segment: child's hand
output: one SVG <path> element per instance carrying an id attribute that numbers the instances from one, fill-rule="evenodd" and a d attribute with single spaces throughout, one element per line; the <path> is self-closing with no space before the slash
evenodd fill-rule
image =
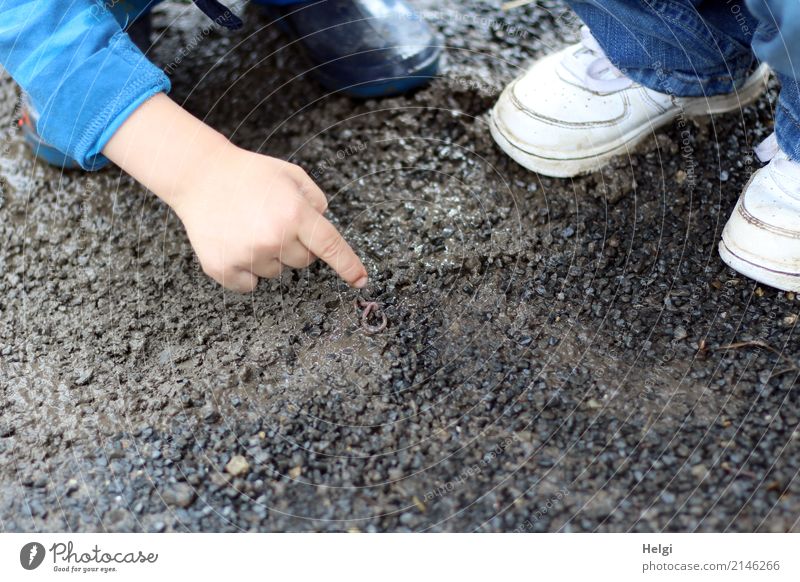
<path id="1" fill-rule="evenodd" d="M 348 284 L 360 288 L 367 284 L 367 273 L 361 262 L 334 227 L 322 215 L 328 206 L 325 196 L 303 170 L 292 164 L 240 149 L 162 94 L 157 94 L 137 108 L 117 130 L 103 149 L 103 153 L 171 206 L 182 220 L 205 272 L 226 287 L 241 292 L 254 290 L 259 277 L 277 277 L 284 266 L 304 268 L 317 257 L 329 264 Z"/>
<path id="2" fill-rule="evenodd" d="M 331 223 L 321 215 L 327 210 L 327 201 L 324 194 L 300 167 L 277 159 L 249 152 L 231 145 L 216 158 L 209 167 L 202 169 L 181 188 L 181 192 L 172 202 L 172 206 L 185 225 L 190 240 L 206 273 L 227 288 L 241 292 L 254 290 L 259 277 L 269 278 L 278 276 L 284 267 L 304 268 L 318 257 L 327 262 L 349 285 L 362 288 L 367 282 L 367 273 L 360 260 Z"/>

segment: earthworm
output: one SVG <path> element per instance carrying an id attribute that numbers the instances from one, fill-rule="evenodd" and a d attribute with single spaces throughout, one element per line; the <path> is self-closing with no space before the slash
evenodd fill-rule
<path id="1" fill-rule="evenodd" d="M 361 317 L 361 327 L 369 334 L 375 334 L 381 332 L 387 327 L 388 321 L 386 316 L 379 306 L 377 302 L 372 301 L 368 301 L 362 298 L 357 298 L 354 302 L 355 309 L 363 309 Z M 380 314 L 381 322 L 377 325 L 370 325 L 368 320 L 371 313 Z"/>

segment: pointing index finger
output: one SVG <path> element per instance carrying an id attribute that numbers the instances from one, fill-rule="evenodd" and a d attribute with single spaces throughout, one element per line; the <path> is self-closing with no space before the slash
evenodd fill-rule
<path id="1" fill-rule="evenodd" d="M 337 230 L 325 217 L 309 208 L 309 216 L 299 225 L 298 236 L 302 244 L 306 246 L 309 251 L 324 261 L 346 282 L 353 287 L 362 288 L 367 284 L 367 272 L 361 261 L 349 245 Z"/>

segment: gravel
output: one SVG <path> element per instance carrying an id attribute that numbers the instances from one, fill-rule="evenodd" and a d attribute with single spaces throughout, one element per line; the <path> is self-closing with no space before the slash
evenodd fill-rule
<path id="1" fill-rule="evenodd" d="M 157 45 L 153 57 L 166 67 L 185 45 L 193 48 L 174 70 L 172 96 L 240 144 L 303 164 L 329 195 L 331 214 L 367 264 L 372 282 L 368 292 L 388 316 L 389 328 L 373 336 L 361 331 L 350 292 L 322 264 L 263 283 L 248 297 L 226 293 L 203 275 L 175 214 L 113 167 L 94 174 L 56 171 L 33 161 L 14 126 L 14 85 L 7 77 L 0 80 L 3 124 L 0 186 L 0 530 L 19 531 L 797 531 L 800 512 L 797 296 L 757 285 L 724 267 L 715 252 L 721 229 L 754 165 L 748 147 L 769 134 L 776 90 L 739 114 L 662 130 L 635 154 L 592 176 L 560 181 L 527 173 L 493 146 L 485 116 L 500 91 L 530 60 L 577 38 L 577 25 L 560 2 L 542 1 L 505 13 L 488 3 L 444 1 L 418 3 L 447 39 L 448 64 L 439 80 L 410 96 L 361 103 L 324 92 L 301 72 L 302 59 L 285 45 L 288 41 L 252 8 L 242 33 L 212 32 L 199 43 L 190 43 L 204 22 L 191 5 L 173 3 L 156 11 L 156 29 L 187 11 Z"/>
<path id="2" fill-rule="evenodd" d="M 179 483 L 171 486 L 162 493 L 163 501 L 169 505 L 185 508 L 191 505 L 195 498 L 196 497 L 194 489 L 189 485 L 184 483 Z"/>
<path id="3" fill-rule="evenodd" d="M 250 465 L 244 457 L 240 455 L 236 455 L 226 464 L 225 469 L 228 473 L 236 477 L 240 477 L 246 475 L 250 469 Z"/>

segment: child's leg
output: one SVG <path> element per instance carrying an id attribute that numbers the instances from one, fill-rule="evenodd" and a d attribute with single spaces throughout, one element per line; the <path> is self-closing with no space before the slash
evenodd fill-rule
<path id="1" fill-rule="evenodd" d="M 778 73 L 781 84 L 781 89 L 776 109 L 775 122 L 776 137 L 781 150 L 787 154 L 790 159 L 796 162 L 800 162 L 800 88 L 798 78 L 800 74 L 800 68 L 796 77 Z M 793 37 L 791 41 L 794 50 L 800 49 L 800 37 Z M 797 62 L 800 63 L 800 55 Z"/>
<path id="2" fill-rule="evenodd" d="M 692 117 L 738 110 L 764 92 L 767 67 L 756 67 L 747 37 L 752 35 L 757 23 L 750 13 L 732 13 L 725 3 L 705 2 L 698 12 L 699 0 L 676 0 L 645 3 L 638 0 L 575 0 L 572 4 L 589 25 L 583 29 L 581 42 L 544 58 L 506 88 L 492 111 L 490 129 L 497 144 L 523 167 L 548 176 L 567 177 L 598 170 L 614 156 L 626 156 L 655 129 L 672 122 L 678 116 Z"/>
<path id="3" fill-rule="evenodd" d="M 757 57 L 768 64 L 777 74 L 781 83 L 781 90 L 776 110 L 775 128 L 780 149 L 788 155 L 790 159 L 800 162 L 800 89 L 798 85 L 800 77 L 800 3 L 771 0 L 748 0 L 747 7 L 760 22 L 753 38 L 752 47 Z"/>
<path id="4" fill-rule="evenodd" d="M 757 20 L 739 4 L 732 4 L 722 1 L 682 0 L 648 3 L 637 0 L 571 0 L 570 5 L 586 24 L 611 61 L 631 79 L 659 92 L 682 96 L 704 96 L 728 93 L 744 84 L 755 62 L 750 45 L 757 26 Z"/>
<path id="5" fill-rule="evenodd" d="M 800 92 L 797 87 L 800 74 L 800 3 L 772 0 L 749 0 L 748 5 L 760 22 L 753 38 L 753 48 L 757 56 L 775 69 L 781 81 L 781 90 L 776 110 L 775 133 L 777 140 L 769 139 L 757 149 L 760 158 L 770 163 L 755 173 L 745 188 L 724 230 L 719 247 L 721 257 L 731 267 L 749 277 L 777 288 L 796 292 L 800 291 Z"/>

